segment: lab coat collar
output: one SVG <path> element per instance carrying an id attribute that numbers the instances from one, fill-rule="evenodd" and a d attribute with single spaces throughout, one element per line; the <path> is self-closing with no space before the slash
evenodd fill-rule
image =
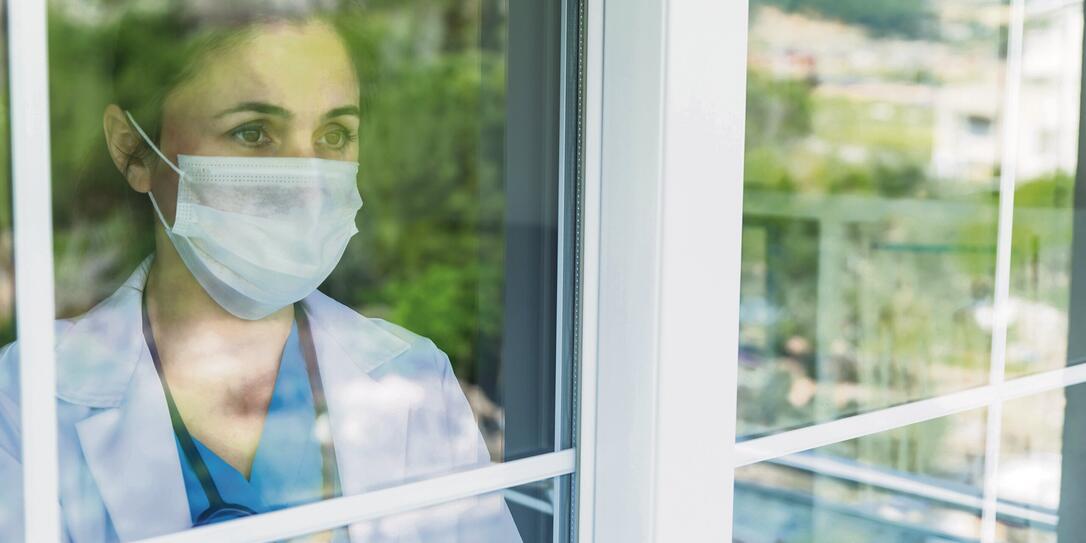
<path id="1" fill-rule="evenodd" d="M 147 351 L 142 332 L 141 299 L 153 256 L 147 257 L 116 292 L 77 320 L 70 328 L 59 334 L 56 353 L 58 397 L 71 403 L 99 408 L 117 407 L 122 403 L 142 354 Z M 408 350 L 409 344 L 369 319 L 331 299 L 317 290 L 302 301 L 315 327 L 315 333 L 341 347 L 342 353 L 364 372 L 368 373 Z"/>

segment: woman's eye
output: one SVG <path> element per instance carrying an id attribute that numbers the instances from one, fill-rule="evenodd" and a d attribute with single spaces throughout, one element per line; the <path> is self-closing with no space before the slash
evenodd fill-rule
<path id="1" fill-rule="evenodd" d="M 232 136 L 241 143 L 250 146 L 259 146 L 269 143 L 270 139 L 262 128 L 258 127 L 243 127 L 232 132 Z"/>
<path id="2" fill-rule="evenodd" d="M 334 149 L 342 149 L 350 142 L 355 140 L 356 136 L 346 128 L 336 128 L 325 132 L 319 140 L 319 144 Z"/>

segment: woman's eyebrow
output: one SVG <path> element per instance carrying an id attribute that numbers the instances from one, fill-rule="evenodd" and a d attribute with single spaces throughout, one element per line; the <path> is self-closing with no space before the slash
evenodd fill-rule
<path id="1" fill-rule="evenodd" d="M 259 102 L 244 102 L 222 111 L 215 115 L 215 119 L 229 114 L 241 112 L 253 112 L 272 115 L 287 118 L 294 116 L 289 111 L 282 107 L 267 103 Z"/>
<path id="2" fill-rule="evenodd" d="M 323 115 L 324 119 L 329 119 L 341 116 L 351 116 L 360 117 L 360 110 L 358 106 L 352 105 L 347 105 L 330 110 Z"/>

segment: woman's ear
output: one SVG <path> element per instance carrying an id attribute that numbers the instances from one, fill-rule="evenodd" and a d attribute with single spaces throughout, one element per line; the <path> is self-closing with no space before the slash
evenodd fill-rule
<path id="1" fill-rule="evenodd" d="M 117 104 L 111 104 L 105 109 L 103 117 L 103 129 L 108 150 L 115 165 L 126 178 L 130 186 L 138 192 L 145 193 L 151 191 L 151 172 L 148 166 L 137 154 L 143 144 L 141 137 L 130 124 L 123 110 Z"/>

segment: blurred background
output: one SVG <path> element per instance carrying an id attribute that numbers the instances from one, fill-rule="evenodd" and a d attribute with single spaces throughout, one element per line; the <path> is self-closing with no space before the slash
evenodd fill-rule
<path id="1" fill-rule="evenodd" d="M 1010 149 L 1017 151 L 1009 326 L 1006 361 L 1007 378 L 1063 367 L 1085 353 L 1068 354 L 1074 192 L 1078 153 L 1083 18 L 1081 1 L 1026 0 L 1021 57 L 1008 53 L 1012 14 L 1009 2 L 994 0 L 752 0 L 750 18 L 741 304 L 738 433 L 745 439 L 983 385 L 989 378 L 999 185 Z M 978 410 L 876 434 L 736 471 L 736 541 L 978 541 L 985 456 L 985 412 Z M 1061 391 L 1008 404 L 1002 421 L 998 541 L 1056 541 L 1065 396 Z M 1008 75 L 1020 86 L 1019 111 L 1006 111 Z M 1017 132 L 1006 138 L 1008 116 L 1017 116 Z"/>

